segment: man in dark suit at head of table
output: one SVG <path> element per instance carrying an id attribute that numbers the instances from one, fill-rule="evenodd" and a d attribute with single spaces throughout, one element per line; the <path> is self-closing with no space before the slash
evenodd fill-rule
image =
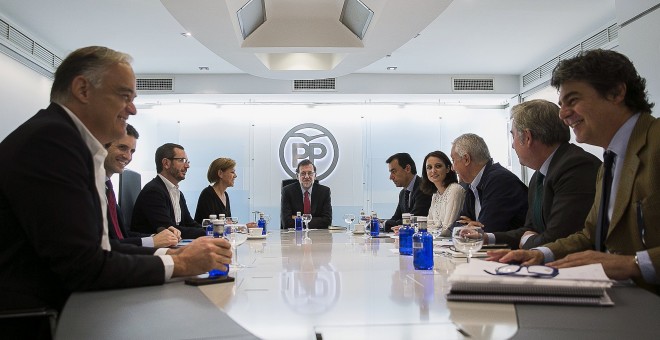
<path id="1" fill-rule="evenodd" d="M 290 184 L 282 188 L 281 197 L 281 228 L 294 228 L 294 218 L 299 211 L 302 214 L 308 213 L 312 215 L 312 219 L 309 223 L 309 228 L 320 229 L 326 229 L 331 225 L 332 221 L 331 191 L 329 187 L 319 184 L 316 180 L 316 167 L 310 160 L 306 159 L 299 163 L 296 170 L 298 182 Z"/>
<path id="2" fill-rule="evenodd" d="M 17 315 L 18 311 L 48 309 L 61 310 L 70 294 L 77 291 L 123 288 L 161 284 L 173 277 L 197 275 L 215 268 L 224 269 L 231 260 L 230 242 L 222 239 L 202 238 L 181 249 L 157 249 L 110 242 L 107 229 L 104 161 L 107 155 L 104 145 L 120 138 L 126 133 L 126 120 L 137 112 L 133 102 L 136 95 L 136 80 L 129 55 L 105 47 L 91 46 L 75 50 L 63 60 L 55 74 L 48 108 L 40 111 L 8 135 L 0 144 L 0 154 L 7 160 L 0 168 L 0 234 L 9 242 L 0 248 L 0 313 Z M 48 336 L 49 331 L 35 325 L 33 321 L 22 318 L 1 318 L 0 323 L 3 338 L 36 338 Z"/>
<path id="3" fill-rule="evenodd" d="M 402 213 L 409 213 L 414 216 L 427 216 L 431 205 L 432 196 L 424 193 L 419 187 L 422 179 L 417 174 L 416 165 L 409 153 L 398 153 L 389 157 L 386 161 L 390 175 L 388 179 L 392 180 L 396 187 L 404 188 L 400 192 L 397 207 L 391 218 L 385 222 L 385 231 L 392 231 L 392 227 L 399 227 L 402 223 Z"/>

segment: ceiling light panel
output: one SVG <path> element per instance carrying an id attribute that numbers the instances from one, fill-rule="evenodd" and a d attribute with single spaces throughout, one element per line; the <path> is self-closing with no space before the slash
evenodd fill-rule
<path id="1" fill-rule="evenodd" d="M 345 0 L 340 19 L 341 22 L 361 40 L 363 40 L 374 13 L 374 12 L 359 0 Z"/>
<path id="2" fill-rule="evenodd" d="M 265 5 L 264 0 L 249 0 L 246 4 L 237 11 L 237 16 L 243 39 L 247 38 L 252 33 L 266 21 L 266 16 Z"/>

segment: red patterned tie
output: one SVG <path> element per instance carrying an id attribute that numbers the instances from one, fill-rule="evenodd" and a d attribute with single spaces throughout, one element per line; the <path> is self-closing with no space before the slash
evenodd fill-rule
<path id="1" fill-rule="evenodd" d="M 110 215 L 113 226 L 112 225 L 119 240 L 123 239 L 123 236 L 118 224 L 118 219 L 116 206 L 117 206 L 116 200 L 111 180 L 106 180 L 106 194 L 108 202 L 108 212 Z"/>
<path id="2" fill-rule="evenodd" d="M 310 214 L 311 212 L 311 204 L 308 191 L 305 191 L 304 195 L 303 208 L 303 213 L 306 214 Z"/>

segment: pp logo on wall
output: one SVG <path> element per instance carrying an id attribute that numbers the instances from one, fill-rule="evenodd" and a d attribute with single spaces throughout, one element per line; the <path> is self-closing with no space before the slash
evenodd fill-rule
<path id="1" fill-rule="evenodd" d="M 329 176 L 336 168 L 339 157 L 339 148 L 336 140 L 329 130 L 317 124 L 309 123 L 304 123 L 294 127 L 285 134 L 280 144 L 279 151 L 279 156 L 281 165 L 285 172 L 293 178 L 296 178 L 296 169 L 299 162 L 304 159 L 309 159 L 316 167 L 317 171 L 317 179 L 322 180 Z"/>

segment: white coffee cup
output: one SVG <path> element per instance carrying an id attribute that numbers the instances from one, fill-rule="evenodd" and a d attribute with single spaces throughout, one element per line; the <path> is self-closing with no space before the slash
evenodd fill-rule
<path id="1" fill-rule="evenodd" d="M 262 235 L 263 230 L 261 229 L 263 228 L 249 228 L 249 235 L 252 236 L 258 236 Z"/>
<path id="2" fill-rule="evenodd" d="M 365 225 L 360 223 L 354 225 L 354 232 L 357 233 L 364 233 L 365 229 Z"/>

